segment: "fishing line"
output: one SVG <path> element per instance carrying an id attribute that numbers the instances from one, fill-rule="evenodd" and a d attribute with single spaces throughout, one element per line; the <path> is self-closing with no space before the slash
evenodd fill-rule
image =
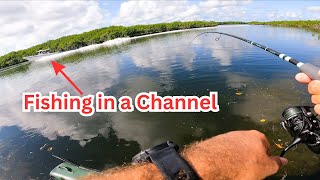
<path id="1" fill-rule="evenodd" d="M 304 63 L 297 60 L 283 53 L 277 51 L 273 49 L 260 44 L 255 42 L 241 37 L 226 33 L 218 32 L 203 32 L 194 37 L 187 47 L 189 47 L 194 40 L 198 37 L 205 34 L 219 34 L 220 36 L 214 40 L 218 41 L 222 35 L 228 36 L 245 42 L 252 45 L 264 50 L 276 56 L 277 56 L 283 60 L 292 64 L 296 66 L 300 69 L 300 71 L 308 75 L 311 79 L 316 80 L 320 80 L 320 68 L 309 63 Z"/>
<path id="2" fill-rule="evenodd" d="M 283 157 L 286 152 L 291 148 L 300 143 L 306 144 L 311 151 L 315 153 L 320 154 L 320 124 L 317 118 L 309 109 L 313 107 L 305 106 L 295 106 L 287 108 L 282 115 L 283 119 L 281 123 L 284 129 L 289 132 L 294 139 L 281 153 L 279 157 Z M 314 80 L 320 80 L 320 68 L 313 65 L 309 63 L 304 63 L 297 60 L 285 54 L 260 44 L 244 38 L 230 34 L 219 32 L 203 32 L 194 37 L 194 39 L 190 42 L 188 46 L 193 42 L 193 40 L 202 35 L 211 33 L 216 34 L 224 35 L 235 38 L 257 47 L 277 56 L 283 60 L 292 64 L 299 68 L 301 72 L 305 73 L 310 78 Z"/>

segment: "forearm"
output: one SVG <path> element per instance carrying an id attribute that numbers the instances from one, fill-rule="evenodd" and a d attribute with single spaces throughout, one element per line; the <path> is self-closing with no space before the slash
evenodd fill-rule
<path id="1" fill-rule="evenodd" d="M 81 180 L 103 180 L 107 179 L 118 180 L 128 179 L 133 180 L 156 179 L 163 179 L 161 174 L 160 173 L 160 172 L 154 164 L 150 163 L 145 163 L 143 164 L 133 165 L 125 167 L 117 168 L 110 169 L 105 171 L 100 174 L 93 174 L 85 177 Z"/>
<path id="2" fill-rule="evenodd" d="M 234 153 L 236 148 L 238 149 L 237 145 L 241 144 L 242 139 L 236 139 L 229 135 L 229 137 L 224 135 L 219 135 L 215 137 L 199 142 L 193 144 L 186 148 L 182 153 L 182 155 L 194 169 L 197 173 L 202 179 L 226 180 L 233 179 L 241 180 L 243 179 L 247 180 L 252 179 L 253 173 L 248 170 L 247 166 L 255 166 L 252 164 L 247 162 L 247 159 L 243 158 L 243 153 Z M 247 149 L 241 149 L 245 151 Z"/>
<path id="3" fill-rule="evenodd" d="M 221 177 L 219 179 L 224 179 L 222 177 L 227 177 L 227 171 L 226 174 L 221 174 L 219 168 L 215 167 L 216 165 L 214 159 L 206 155 L 207 154 L 212 153 L 212 151 L 206 153 L 206 148 L 202 146 L 207 146 L 206 140 L 199 143 L 199 142 L 188 146 L 181 154 L 184 159 L 192 166 L 201 179 L 213 179 L 214 177 Z M 124 179 L 135 179 L 139 180 L 148 179 L 164 179 L 157 167 L 151 163 L 146 163 L 141 165 L 132 165 L 127 167 L 111 169 L 106 171 L 101 174 L 97 175 L 92 175 L 84 178 L 84 180 L 111 179 L 117 180 Z M 216 155 L 218 156 L 220 153 L 217 151 Z M 223 150 L 219 146 L 218 149 Z"/>
<path id="4" fill-rule="evenodd" d="M 225 159 L 225 157 L 230 159 L 230 157 L 223 155 L 229 153 L 229 152 L 226 148 L 220 147 L 219 143 L 217 143 L 213 144 L 214 147 L 210 147 L 212 146 L 212 141 L 216 141 L 217 137 L 210 139 L 211 142 L 209 144 L 209 140 L 195 143 L 189 146 L 182 152 L 182 155 L 186 161 L 190 164 L 202 180 L 203 179 L 234 179 L 236 178 L 231 176 L 233 175 L 229 173 L 228 172 L 228 168 L 224 172 L 225 166 L 229 163 L 225 162 L 221 162 L 222 159 Z M 230 169 L 229 170 L 232 171 L 231 168 L 233 167 L 229 167 Z"/>
<path id="5" fill-rule="evenodd" d="M 184 159 L 190 164 L 201 179 L 227 180 L 232 179 L 243 180 L 259 180 L 264 178 L 277 172 L 281 166 L 287 163 L 287 160 L 279 157 L 273 157 L 269 155 L 270 145 L 268 141 L 264 135 L 257 131 L 236 131 L 224 134 L 199 142 L 193 144 L 185 148 L 181 154 Z M 147 164 L 134 165 L 122 168 L 108 170 L 98 175 L 93 175 L 82 178 L 85 180 L 110 179 L 114 180 L 131 179 L 135 180 L 154 179 L 164 179 L 162 175 L 155 165 L 151 163 L 145 163 Z"/>

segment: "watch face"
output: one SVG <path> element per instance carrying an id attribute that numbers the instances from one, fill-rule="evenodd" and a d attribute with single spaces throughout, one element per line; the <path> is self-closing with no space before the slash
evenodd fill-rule
<path id="1" fill-rule="evenodd" d="M 190 165 L 183 159 L 177 151 L 179 147 L 171 141 L 167 141 L 167 142 L 160 144 L 141 152 L 132 158 L 133 162 L 133 163 L 150 162 L 156 165 L 157 167 L 161 172 L 165 179 L 192 179 L 196 180 L 199 179 L 197 175 Z"/>
<path id="2" fill-rule="evenodd" d="M 144 151 L 143 151 L 139 153 L 132 158 L 132 163 L 134 164 L 146 162 L 151 162 L 151 160 L 148 154 Z"/>
<path id="3" fill-rule="evenodd" d="M 133 157 L 132 160 L 133 163 L 150 162 L 151 162 L 150 155 L 148 154 L 151 154 L 161 150 L 168 147 L 172 147 L 173 148 L 177 151 L 178 151 L 179 147 L 171 141 L 168 141 L 161 144 L 155 146 L 146 150 L 142 151 Z"/>
<path id="4" fill-rule="evenodd" d="M 146 150 L 147 152 L 154 151 L 158 151 L 165 148 L 169 147 L 173 147 L 176 151 L 179 149 L 178 145 L 174 144 L 172 141 L 169 141 L 165 142 L 161 144 L 155 146 Z"/>
<path id="5" fill-rule="evenodd" d="M 160 144 L 148 149 L 148 150 L 145 151 L 151 150 L 149 151 L 157 151 L 163 149 L 167 147 L 169 147 L 170 144 L 167 142 Z"/>

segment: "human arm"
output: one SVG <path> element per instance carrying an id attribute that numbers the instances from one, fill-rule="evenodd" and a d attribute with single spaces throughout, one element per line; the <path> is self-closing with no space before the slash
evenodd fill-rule
<path id="1" fill-rule="evenodd" d="M 318 80 L 311 80 L 307 75 L 303 73 L 300 73 L 295 76 L 296 80 L 302 83 L 308 84 L 308 90 L 311 95 L 311 100 L 315 105 L 315 107 L 314 108 L 317 114 L 320 114 L 320 81 Z M 320 70 L 319 72 L 319 77 L 320 75 Z"/>
<path id="2" fill-rule="evenodd" d="M 287 163 L 287 159 L 274 156 L 270 156 L 270 145 L 267 139 L 262 133 L 252 130 L 254 131 L 235 131 L 213 137 L 203 141 L 197 142 L 185 148 L 181 154 L 185 159 L 202 179 L 236 179 L 255 180 L 262 179 L 277 172 L 281 166 Z M 88 176 L 83 178 L 84 180 L 121 179 L 164 179 L 155 165 L 151 163 L 146 163 L 141 165 L 134 165 L 123 168 L 118 168 L 105 171 L 101 174 Z"/>

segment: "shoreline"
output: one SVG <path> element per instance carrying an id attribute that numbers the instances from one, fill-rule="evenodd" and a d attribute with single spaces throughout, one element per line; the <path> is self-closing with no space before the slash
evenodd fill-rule
<path id="1" fill-rule="evenodd" d="M 147 34 L 151 34 L 161 32 L 166 32 L 166 31 L 183 29 L 205 27 L 210 27 L 219 25 L 232 24 L 245 24 L 244 22 L 230 21 L 223 22 L 207 21 L 192 21 L 184 22 L 176 21 L 174 22 L 161 23 L 153 24 L 141 24 L 129 26 L 113 26 L 103 27 L 76 34 L 67 35 L 59 38 L 48 40 L 45 42 L 32 46 L 28 48 L 10 52 L 0 56 L 0 69 L 15 65 L 25 61 L 25 59 L 29 59 L 34 60 L 39 59 L 39 56 L 35 57 L 37 51 L 45 49 L 49 49 L 50 53 L 57 52 L 64 52 L 81 48 L 90 45 L 100 44 L 112 39 L 138 36 Z"/>
<path id="2" fill-rule="evenodd" d="M 32 62 L 32 61 L 27 60 L 25 61 L 20 63 L 10 66 L 3 68 L 0 69 L 0 73 L 4 72 L 5 71 L 19 67 L 23 65 L 25 65 Z"/>
<path id="3" fill-rule="evenodd" d="M 198 30 L 214 29 L 218 27 L 233 27 L 244 26 L 248 26 L 248 24 L 240 24 L 234 25 L 236 24 L 232 24 L 230 25 L 226 24 L 224 25 L 220 25 L 208 27 L 194 28 L 175 30 L 156 33 L 137 36 L 132 37 L 118 38 L 112 39 L 99 44 L 94 44 L 86 46 L 73 50 L 66 51 L 48 55 L 49 56 L 40 57 L 39 59 L 29 60 L 25 59 L 26 58 L 30 58 L 37 57 L 37 55 L 33 56 L 22 57 L 26 60 L 27 61 L 3 68 L 0 69 L 0 73 L 1 72 L 18 67 L 21 65 L 28 63 L 32 63 L 34 61 L 40 62 L 51 60 L 59 59 L 73 55 L 79 53 L 84 53 L 96 50 L 100 48 L 104 48 L 109 47 L 122 45 L 128 43 L 129 43 L 133 40 L 149 37 L 161 35 L 168 34 L 183 32 Z"/>
<path id="4" fill-rule="evenodd" d="M 39 59 L 33 61 L 45 61 L 54 59 L 58 59 L 70 56 L 77 53 L 83 53 L 93 51 L 98 49 L 101 48 L 116 46 L 121 45 L 128 43 L 129 43 L 133 40 L 149 37 L 161 35 L 174 33 L 183 32 L 195 30 L 199 30 L 212 29 L 216 28 L 218 26 L 215 26 L 211 27 L 193 28 L 189 29 L 177 30 L 163 32 L 138 36 L 121 38 L 114 38 L 116 39 L 106 41 L 100 44 L 95 44 L 82 47 L 78 49 L 66 51 L 60 53 L 54 54 L 39 58 Z"/>
<path id="5" fill-rule="evenodd" d="M 58 59 L 70 56 L 79 53 L 83 53 L 93 51 L 98 49 L 101 48 L 116 46 L 121 45 L 128 43 L 129 43 L 133 40 L 149 37 L 167 34 L 168 34 L 191 31 L 195 30 L 199 30 L 214 29 L 218 27 L 225 26 L 231 27 L 236 26 L 249 26 L 246 24 L 242 24 L 240 25 L 221 25 L 210 27 L 193 28 L 169 31 L 157 33 L 149 34 L 138 36 L 121 38 L 117 38 L 110 40 L 104 42 L 100 44 L 95 44 L 82 47 L 78 49 L 66 51 L 63 52 L 50 55 L 40 58 L 33 61 L 45 61 L 49 60 Z"/>
<path id="6" fill-rule="evenodd" d="M 275 27 L 292 28 L 302 29 L 312 31 L 310 32 L 320 33 L 320 21 L 318 20 L 299 20 L 295 21 L 278 21 L 260 22 L 258 21 L 248 22 L 248 24 L 255 25 L 265 25 Z"/>

